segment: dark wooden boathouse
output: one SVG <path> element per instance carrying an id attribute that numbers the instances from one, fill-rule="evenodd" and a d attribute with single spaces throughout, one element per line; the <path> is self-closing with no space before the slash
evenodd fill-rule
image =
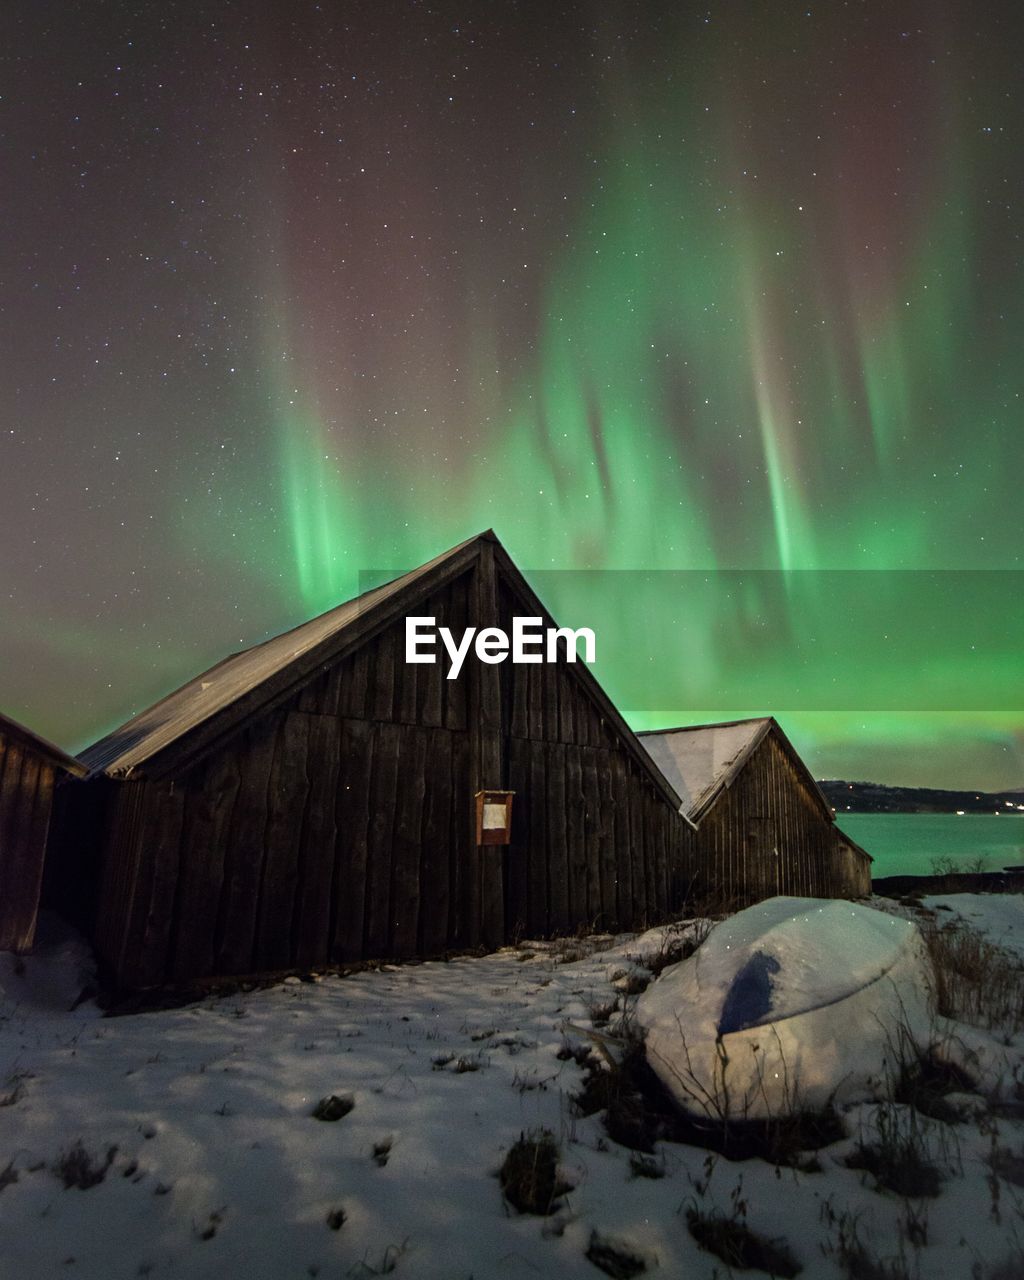
<path id="1" fill-rule="evenodd" d="M 727 901 L 751 902 L 779 894 L 818 897 L 858 897 L 871 893 L 871 856 L 836 826 L 832 807 L 774 717 L 644 732 L 638 737 L 683 801 L 683 812 L 697 825 L 698 870 L 693 890 Z"/>
<path id="2" fill-rule="evenodd" d="M 68 776 L 83 776 L 86 771 L 83 765 L 31 731 L 6 717 L 0 715 L 0 950 L 29 951 L 34 940 L 55 787 L 59 780 Z"/>
<path id="3" fill-rule="evenodd" d="M 487 531 L 403 576 L 264 644 L 229 657 L 82 753 L 91 774 L 64 808 L 54 876 L 120 987 L 138 988 L 227 974 L 267 973 L 379 957 L 428 956 L 590 926 L 627 929 L 665 918 L 680 907 L 692 869 L 694 830 L 669 784 L 583 663 L 487 665 L 469 654 L 458 680 L 446 680 L 447 663 L 415 666 L 404 661 L 405 616 L 430 615 L 459 637 L 467 625 L 510 628 L 513 614 L 553 621 L 494 535 Z M 513 791 L 510 843 L 477 844 L 477 793 L 486 789 Z"/>

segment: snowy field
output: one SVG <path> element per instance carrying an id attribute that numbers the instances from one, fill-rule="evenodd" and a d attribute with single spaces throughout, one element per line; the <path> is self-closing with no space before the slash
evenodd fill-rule
<path id="1" fill-rule="evenodd" d="M 1024 1121 L 1018 1106 L 953 1095 L 961 1123 L 932 1120 L 905 1104 L 856 1104 L 839 1117 L 845 1136 L 784 1167 L 761 1158 L 732 1160 L 696 1146 L 663 1141 L 645 1158 L 609 1138 L 600 1113 L 582 1116 L 574 1103 L 585 1069 L 565 1051 L 590 1044 L 581 1027 L 615 1032 L 650 973 L 643 964 L 693 925 L 610 939 L 522 945 L 488 957 L 400 966 L 220 997 L 172 1011 L 105 1019 L 90 1002 L 67 1011 L 82 980 L 83 956 L 70 943 L 54 944 L 22 963 L 0 956 L 0 1272 L 4 1280 L 162 1276 L 281 1280 L 390 1274 L 426 1280 L 655 1275 L 697 1278 L 730 1275 L 729 1265 L 700 1246 L 688 1227 L 687 1211 L 740 1225 L 782 1246 L 806 1277 L 1010 1279 L 1024 1275 Z M 497 1172 L 519 1135 L 544 1129 L 555 1135 L 566 1192 L 550 1215 L 519 1214 L 506 1203 Z M 936 1195 L 885 1190 L 871 1172 L 845 1164 L 859 1144 L 909 1132 L 918 1154 L 937 1171 Z M 959 914 L 996 941 L 1024 955 L 1024 898 L 959 896 L 927 900 L 941 921 Z M 1024 1036 L 995 1035 L 1011 1063 L 1021 1063 Z M 340 1119 L 317 1120 L 313 1108 L 333 1094 Z"/>

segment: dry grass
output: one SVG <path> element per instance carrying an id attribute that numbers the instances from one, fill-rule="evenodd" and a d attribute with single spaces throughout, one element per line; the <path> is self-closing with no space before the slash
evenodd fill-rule
<path id="1" fill-rule="evenodd" d="M 976 1085 L 967 1073 L 953 1063 L 945 1061 L 931 1051 L 922 1052 L 907 1033 L 900 1036 L 897 1053 L 900 1068 L 892 1094 L 893 1100 L 911 1106 L 921 1114 L 948 1124 L 959 1124 L 966 1118 L 964 1113 L 946 1100 L 949 1094 L 974 1092 Z"/>
<path id="2" fill-rule="evenodd" d="M 911 1274 L 906 1257 L 902 1249 L 894 1255 L 886 1257 L 878 1255 L 860 1238 L 858 1217 L 848 1211 L 837 1217 L 826 1204 L 825 1211 L 826 1220 L 837 1227 L 837 1242 L 827 1250 L 836 1257 L 846 1280 L 910 1280 Z"/>
<path id="3" fill-rule="evenodd" d="M 988 941 L 959 919 L 940 926 L 936 920 L 924 919 L 920 924 L 936 981 L 936 1006 L 943 1018 L 953 1018 L 978 1027 L 1015 1036 L 1024 1029 L 1024 977 L 1018 957 Z"/>
<path id="4" fill-rule="evenodd" d="M 632 1178 L 642 1177 L 652 1180 L 660 1180 L 666 1176 L 667 1170 L 664 1160 L 656 1160 L 646 1155 L 635 1151 L 631 1153 L 629 1162 Z"/>
<path id="5" fill-rule="evenodd" d="M 51 1170 L 61 1181 L 65 1189 L 76 1188 L 82 1190 L 89 1189 L 103 1182 L 112 1164 L 118 1149 L 116 1145 L 109 1146 L 104 1158 L 91 1156 L 79 1139 L 70 1149 L 61 1153 Z"/>
<path id="6" fill-rule="evenodd" d="M 978 1266 L 973 1273 L 977 1280 L 1019 1280 L 1024 1273 L 1024 1246 L 1018 1245 L 1012 1249 L 1001 1259 L 985 1268 Z"/>
<path id="7" fill-rule="evenodd" d="M 799 1274 L 801 1267 L 783 1240 L 766 1238 L 747 1227 L 741 1214 L 726 1215 L 719 1211 L 703 1212 L 691 1207 L 686 1215 L 690 1233 L 701 1247 L 721 1259 L 728 1267 L 740 1270 L 758 1270 L 786 1280 Z"/>
<path id="8" fill-rule="evenodd" d="M 314 1108 L 311 1114 L 313 1118 L 326 1122 L 336 1122 L 351 1112 L 354 1107 L 354 1101 L 350 1095 L 339 1096 L 331 1094 L 321 1099 Z"/>
<path id="9" fill-rule="evenodd" d="M 592 1264 L 615 1280 L 630 1280 L 646 1271 L 646 1263 L 644 1259 L 620 1242 L 601 1236 L 597 1231 L 593 1231 L 585 1255 Z"/>
<path id="10" fill-rule="evenodd" d="M 979 933 L 957 920 L 942 926 L 927 920 L 920 923 L 934 971 L 937 1010 L 940 1015 L 965 1022 L 984 1029 L 1014 1035 L 1024 1030 L 1024 974 L 1019 961 L 1014 955 L 984 939 Z"/>
<path id="11" fill-rule="evenodd" d="M 573 1098 L 578 1111 L 585 1116 L 604 1111 L 604 1127 L 613 1141 L 636 1152 L 652 1155 L 657 1141 L 670 1141 L 701 1147 L 737 1160 L 758 1157 L 776 1165 L 799 1168 L 805 1172 L 816 1172 L 819 1167 L 808 1153 L 842 1139 L 846 1135 L 833 1109 L 812 1113 L 801 1109 L 762 1121 L 725 1117 L 719 1120 L 698 1120 L 681 1111 L 647 1061 L 641 1039 L 633 1038 L 617 1067 L 610 1069 L 590 1055 L 581 1061 L 586 1073 L 581 1091 Z"/>
<path id="12" fill-rule="evenodd" d="M 1009 1147 L 994 1145 L 989 1157 L 989 1163 L 993 1174 L 1013 1186 L 1024 1188 L 1024 1148 L 1017 1153 Z"/>
<path id="13" fill-rule="evenodd" d="M 16 1105 L 23 1095 L 24 1091 L 24 1079 L 32 1077 L 30 1072 L 16 1072 L 8 1078 L 7 1083 L 10 1087 L 8 1091 L 0 1095 L 0 1109 Z"/>
<path id="14" fill-rule="evenodd" d="M 508 1152 L 500 1170 L 499 1179 L 505 1199 L 519 1212 L 548 1216 L 557 1211 L 559 1198 L 572 1189 L 571 1185 L 561 1180 L 558 1175 L 559 1147 L 550 1130 L 542 1129 L 521 1136 Z"/>
<path id="15" fill-rule="evenodd" d="M 846 1160 L 847 1167 L 869 1172 L 880 1186 L 904 1198 L 934 1198 L 940 1194 L 942 1180 L 941 1173 L 937 1166 L 926 1158 L 918 1148 L 909 1144 L 896 1147 L 860 1144 Z"/>
<path id="16" fill-rule="evenodd" d="M 928 1130 L 919 1123 L 914 1111 L 883 1104 L 877 1109 L 871 1138 L 860 1141 L 846 1161 L 847 1167 L 870 1173 L 878 1186 L 904 1198 L 917 1200 L 939 1196 L 942 1184 L 942 1172 L 935 1160 L 928 1136 Z"/>

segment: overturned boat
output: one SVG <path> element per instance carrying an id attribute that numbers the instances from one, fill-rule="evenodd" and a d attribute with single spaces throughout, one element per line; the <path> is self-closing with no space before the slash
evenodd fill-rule
<path id="1" fill-rule="evenodd" d="M 889 1093 L 912 1044 L 927 1044 L 931 1019 L 930 969 L 923 939 L 912 922 L 848 901 L 775 896 L 720 922 L 692 957 L 666 970 L 638 1000 L 637 1017 L 644 1032 L 648 1063 L 687 1113 L 720 1121 L 763 1119 Z"/>

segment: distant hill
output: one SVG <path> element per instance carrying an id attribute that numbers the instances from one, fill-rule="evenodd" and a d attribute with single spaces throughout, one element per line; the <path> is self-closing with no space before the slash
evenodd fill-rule
<path id="1" fill-rule="evenodd" d="M 892 813 L 953 813 L 957 812 L 991 814 L 995 812 L 1024 812 L 1024 789 L 995 793 L 887 786 L 878 783 L 825 780 L 818 784 L 837 812 Z"/>

